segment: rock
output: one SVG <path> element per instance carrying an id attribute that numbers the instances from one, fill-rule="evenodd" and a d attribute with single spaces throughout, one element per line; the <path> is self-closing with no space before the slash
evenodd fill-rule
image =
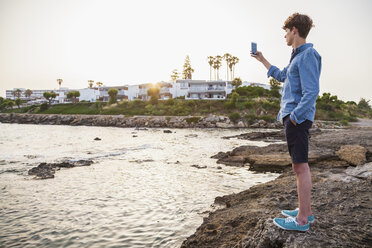
<path id="1" fill-rule="evenodd" d="M 366 148 L 363 147 L 359 145 L 343 145 L 345 146 L 341 146 L 340 150 L 339 150 L 335 153 L 338 155 L 340 159 L 344 160 L 351 164 L 356 166 L 359 165 L 366 163 L 366 155 L 367 151 Z"/>
<path id="2" fill-rule="evenodd" d="M 56 167 L 52 164 L 42 163 L 41 162 L 38 166 L 31 169 L 28 172 L 29 175 L 35 175 L 37 179 L 45 179 L 54 178 L 54 175 Z"/>
<path id="3" fill-rule="evenodd" d="M 279 131 L 265 132 L 255 132 L 245 133 L 238 135 L 221 137 L 224 139 L 236 138 L 240 139 L 249 140 L 256 140 L 270 142 L 277 141 L 275 140 L 285 141 L 285 135 L 283 130 Z"/>
<path id="4" fill-rule="evenodd" d="M 191 167 L 194 167 L 198 169 L 203 169 L 208 167 L 206 166 L 201 166 L 197 165 L 193 164 L 195 165 L 191 165 Z"/>
<path id="5" fill-rule="evenodd" d="M 217 166 L 217 169 L 222 169 L 222 167 L 221 166 Z"/>
<path id="6" fill-rule="evenodd" d="M 136 135 L 132 135 L 132 137 L 139 137 Z"/>
<path id="7" fill-rule="evenodd" d="M 232 124 L 227 123 L 223 122 L 217 122 L 216 125 L 216 127 L 221 128 L 231 128 L 235 126 Z"/>
<path id="8" fill-rule="evenodd" d="M 277 153 L 262 155 L 258 154 L 250 155 L 246 157 L 246 161 L 249 162 L 250 166 L 250 170 L 257 171 L 262 171 L 279 172 L 283 171 L 285 168 L 290 167 L 292 163 L 289 155 L 288 152 L 286 153 Z"/>
<path id="9" fill-rule="evenodd" d="M 66 161 L 58 163 L 41 163 L 36 167 L 31 168 L 28 172 L 29 175 L 33 175 L 37 176 L 34 178 L 39 179 L 45 179 L 54 178 L 55 171 L 60 169 L 61 168 L 70 168 L 80 166 L 88 166 L 92 164 L 94 162 L 91 160 L 79 160 L 77 161 Z"/>
<path id="10" fill-rule="evenodd" d="M 239 121 L 237 124 L 238 127 L 240 128 L 244 128 L 245 126 L 244 122 L 243 121 Z"/>
<path id="11" fill-rule="evenodd" d="M 163 130 L 164 133 L 172 133 L 172 131 L 170 130 Z"/>
<path id="12" fill-rule="evenodd" d="M 93 140 L 98 141 L 102 140 L 98 137 L 97 137 Z"/>
<path id="13" fill-rule="evenodd" d="M 187 134 L 189 135 L 185 135 L 185 137 L 190 137 L 195 138 L 199 136 L 196 134 Z"/>

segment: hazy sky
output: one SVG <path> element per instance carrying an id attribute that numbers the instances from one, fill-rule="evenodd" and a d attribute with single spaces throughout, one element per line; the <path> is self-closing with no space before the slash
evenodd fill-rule
<path id="1" fill-rule="evenodd" d="M 170 72 L 174 69 L 181 71 L 185 57 L 189 54 L 194 70 L 193 79 L 209 79 L 209 67 L 206 56 L 224 55 L 227 51 L 241 60 L 236 67 L 235 75 L 247 81 L 268 82 L 265 67 L 249 55 L 251 41 L 258 42 L 258 48 L 271 63 L 281 68 L 288 64 L 291 50 L 285 43 L 284 32 L 281 28 L 286 18 L 294 12 L 306 13 L 313 19 L 315 26 L 310 32 L 307 41 L 312 43 L 322 57 L 323 64 L 320 83 L 321 93 L 328 92 L 338 95 L 341 99 L 358 101 L 362 97 L 372 100 L 371 60 L 372 52 L 372 0 L 329 1 L 319 0 L 294 1 L 284 0 L 261 1 L 237 0 L 138 0 L 134 1 L 116 0 L 0 0 L 0 96 L 5 96 L 5 90 L 17 87 L 36 89 L 58 89 L 57 78 L 64 79 L 62 86 L 72 88 L 86 88 L 90 79 L 103 82 L 107 85 L 137 84 L 170 80 Z M 226 78 L 226 66 L 224 62 L 220 74 L 222 78 Z"/>

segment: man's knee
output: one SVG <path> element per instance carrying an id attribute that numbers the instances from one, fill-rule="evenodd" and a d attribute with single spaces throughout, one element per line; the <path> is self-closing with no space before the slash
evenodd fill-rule
<path id="1" fill-rule="evenodd" d="M 309 167 L 308 163 L 292 163 L 292 168 L 295 173 L 298 174 L 304 173 L 309 171 Z"/>

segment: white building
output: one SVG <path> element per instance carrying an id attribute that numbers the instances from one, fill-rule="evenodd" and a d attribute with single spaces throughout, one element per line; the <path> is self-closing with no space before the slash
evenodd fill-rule
<path id="1" fill-rule="evenodd" d="M 180 85 L 176 88 L 180 89 L 179 93 L 181 94 L 176 96 L 184 95 L 186 100 L 196 99 L 195 100 L 201 99 L 208 100 L 213 100 L 226 99 L 227 94 L 231 93 L 233 88 L 230 81 L 214 80 L 193 80 L 187 79 L 185 80 L 177 80 L 176 83 Z"/>

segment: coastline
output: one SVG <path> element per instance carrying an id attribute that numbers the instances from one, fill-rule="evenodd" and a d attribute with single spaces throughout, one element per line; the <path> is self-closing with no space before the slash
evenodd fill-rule
<path id="1" fill-rule="evenodd" d="M 291 170 L 289 154 L 287 155 L 286 144 L 272 144 L 267 147 L 244 146 L 236 148 L 231 152 L 217 154 L 218 162 L 233 166 L 243 166 L 249 162 L 253 170 L 266 171 L 277 170 L 279 166 L 282 174 L 276 179 L 270 182 L 258 185 L 236 194 L 226 195 L 215 199 L 214 204 L 219 204 L 224 207 L 209 214 L 195 232 L 184 241 L 181 247 L 295 247 L 368 247 L 372 246 L 371 211 L 372 201 L 370 197 L 372 182 L 372 128 L 354 128 L 339 130 L 324 130 L 313 134 L 310 139 L 309 148 L 309 163 L 312 171 L 313 187 L 312 192 L 313 210 L 316 219 L 309 231 L 305 233 L 286 231 L 279 229 L 273 224 L 272 219 L 280 216 L 280 209 L 293 209 L 297 207 L 297 196 L 295 176 Z"/>
<path id="2" fill-rule="evenodd" d="M 260 128 L 281 129 L 283 125 L 279 122 L 271 123 L 261 120 L 255 122 L 251 124 L 241 121 L 234 123 L 226 116 L 208 115 L 210 116 L 135 116 L 113 115 L 83 115 L 73 114 L 69 115 L 55 114 L 36 114 L 4 113 L 0 113 L 0 123 L 32 124 L 63 125 L 82 126 L 102 126 L 121 127 L 170 128 Z M 313 128 L 345 128 L 336 122 L 320 121 L 316 120 L 313 125 Z"/>

